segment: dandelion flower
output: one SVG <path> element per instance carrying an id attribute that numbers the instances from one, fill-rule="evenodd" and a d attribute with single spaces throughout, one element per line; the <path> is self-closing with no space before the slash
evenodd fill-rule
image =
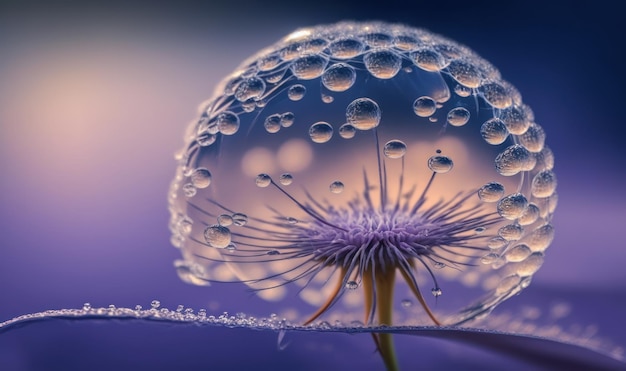
<path id="1" fill-rule="evenodd" d="M 174 263 L 182 280 L 203 286 L 215 281 L 240 281 L 266 300 L 276 301 L 286 317 L 305 325 L 322 320 L 371 326 L 414 325 L 458 325 L 488 314 L 495 306 L 527 287 L 533 274 L 539 269 L 555 232 L 550 222 L 557 200 L 552 151 L 544 144 L 545 134 L 515 88 L 501 78 L 497 70 L 466 47 L 427 31 L 394 24 L 345 23 L 300 29 L 248 59 L 220 84 L 187 130 L 185 147 L 177 154 L 178 167 L 169 196 L 173 245 L 181 250 L 182 258 Z M 390 333 L 374 334 L 375 342 L 388 369 L 397 369 Z"/>

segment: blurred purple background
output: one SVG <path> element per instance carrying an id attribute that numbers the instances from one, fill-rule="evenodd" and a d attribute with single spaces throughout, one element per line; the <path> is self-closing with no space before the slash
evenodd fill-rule
<path id="1" fill-rule="evenodd" d="M 178 304 L 215 311 L 271 313 L 273 306 L 246 295 L 238 308 L 219 307 L 219 295 L 230 295 L 235 286 L 193 287 L 180 282 L 171 263 L 180 253 L 169 244 L 166 193 L 176 165 L 172 155 L 182 144 L 182 134 L 200 102 L 210 97 L 216 83 L 247 57 L 298 27 L 347 19 L 378 19 L 425 28 L 466 45 L 499 68 L 504 78 L 517 87 L 548 135 L 547 144 L 555 151 L 559 204 L 554 222 L 558 234 L 530 288 L 504 305 L 510 308 L 548 301 L 572 303 L 571 320 L 582 325 L 597 324 L 600 335 L 626 345 L 626 329 L 620 316 L 626 311 L 626 254 L 623 224 L 626 220 L 624 118 L 626 75 L 622 72 L 625 16 L 607 1 L 595 1 L 593 6 L 572 5 L 562 8 L 536 1 L 413 3 L 389 0 L 373 5 L 326 1 L 255 4 L 251 1 L 179 2 L 174 5 L 151 2 L 66 2 L 0 1 L 0 282 L 0 321 L 25 313 L 58 308 L 78 308 L 86 301 L 95 306 L 147 306 L 155 298 L 171 309 Z M 159 369 L 225 367 L 233 356 L 235 364 L 248 369 L 256 363 L 306 369 L 345 365 L 381 367 L 368 336 L 297 334 L 285 352 L 276 351 L 276 334 L 239 330 L 129 324 L 63 325 L 47 323 L 0 335 L 0 370 L 148 368 Z M 444 346 L 441 340 L 397 338 L 400 351 L 410 355 L 418 345 L 426 357 L 446 359 L 442 366 L 484 367 L 486 361 L 497 370 L 504 358 L 465 348 Z M 236 359 L 243 352 L 257 361 Z"/>

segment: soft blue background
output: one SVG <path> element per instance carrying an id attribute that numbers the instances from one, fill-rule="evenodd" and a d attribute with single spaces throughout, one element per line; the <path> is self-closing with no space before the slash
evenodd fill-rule
<path id="1" fill-rule="evenodd" d="M 170 309 L 180 304 L 200 309 L 237 289 L 230 286 L 207 289 L 185 285 L 177 277 L 171 263 L 179 254 L 168 242 L 166 193 L 175 168 L 173 154 L 182 144 L 183 128 L 195 115 L 197 105 L 212 94 L 213 87 L 242 60 L 300 26 L 350 19 L 379 19 L 422 27 L 467 45 L 499 68 L 503 76 L 519 89 L 548 135 L 547 143 L 555 151 L 560 200 L 555 219 L 556 238 L 530 288 L 504 306 L 508 308 L 562 301 L 573 304 L 569 320 L 582 325 L 597 324 L 600 335 L 626 345 L 626 330 L 621 317 L 626 309 L 626 250 L 624 246 L 625 181 L 624 110 L 626 78 L 623 72 L 624 16 L 608 1 L 562 7 L 533 1 L 424 3 L 389 0 L 374 4 L 331 1 L 255 4 L 251 1 L 179 2 L 174 5 L 155 2 L 60 2 L 0 1 L 0 284 L 0 322 L 20 314 L 54 308 L 76 308 L 89 301 L 95 306 L 146 306 L 157 297 Z M 269 332 L 121 323 L 72 324 L 47 323 L 0 335 L 0 370 L 78 369 L 201 369 L 271 365 L 276 369 L 318 369 L 322 367 L 357 365 L 364 369 L 381 367 L 368 336 L 291 334 L 292 344 L 283 352 L 276 351 L 276 335 Z M 505 358 L 435 340 L 397 337 L 401 360 L 408 368 L 427 361 L 430 369 L 462 365 L 468 368 L 501 368 Z M 218 307 L 214 311 L 271 313 L 272 306 L 246 296 L 238 307 Z"/>

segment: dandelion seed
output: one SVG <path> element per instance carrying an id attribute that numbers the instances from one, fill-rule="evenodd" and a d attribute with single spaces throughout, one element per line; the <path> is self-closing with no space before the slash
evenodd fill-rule
<path id="1" fill-rule="evenodd" d="M 248 60 L 226 79 L 191 128 L 169 196 L 172 240 L 182 251 L 186 267 L 199 267 L 178 271 L 186 282 L 239 281 L 267 300 L 282 301 L 279 308 L 308 314 L 295 320 L 303 324 L 359 321 L 369 325 L 462 324 L 489 313 L 498 304 L 522 290 L 540 267 L 554 231 L 550 223 L 557 197 L 551 152 L 545 145 L 545 134 L 521 101 L 520 93 L 500 78 L 496 69 L 463 46 L 423 30 L 385 23 L 343 23 L 300 30 Z M 375 343 L 388 369 L 397 369 L 391 334 L 374 334 Z M 421 293 L 430 288 L 433 297 Z"/>

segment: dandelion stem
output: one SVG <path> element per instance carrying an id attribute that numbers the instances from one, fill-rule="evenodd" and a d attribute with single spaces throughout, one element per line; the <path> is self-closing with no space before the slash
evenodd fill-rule
<path id="1" fill-rule="evenodd" d="M 344 285 L 346 273 L 346 269 L 342 267 L 340 273 L 338 281 L 336 286 L 326 302 L 306 321 L 304 323 L 305 326 L 309 324 L 315 320 L 320 316 L 327 311 L 334 302 L 341 291 L 341 289 Z"/>
<path id="2" fill-rule="evenodd" d="M 377 294 L 376 297 L 376 306 L 379 324 L 391 326 L 393 323 L 393 292 L 395 284 L 395 267 L 386 267 L 385 271 L 378 271 L 375 275 L 375 281 Z M 391 332 L 390 333 L 381 333 L 377 335 L 377 344 L 387 370 L 391 371 L 395 371 L 399 369 Z"/>

